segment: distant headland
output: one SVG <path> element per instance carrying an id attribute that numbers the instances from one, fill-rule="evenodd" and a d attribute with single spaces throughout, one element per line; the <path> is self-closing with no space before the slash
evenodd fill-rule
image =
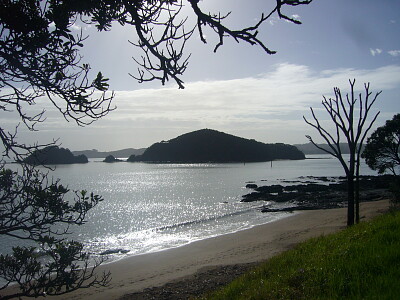
<path id="1" fill-rule="evenodd" d="M 97 149 L 87 150 L 71 151 L 75 155 L 84 155 L 88 158 L 105 158 L 110 155 L 116 158 L 127 158 L 133 155 L 135 156 L 139 156 L 143 154 L 147 148 L 137 148 L 139 149 L 131 148 L 124 149 L 112 151 L 98 151 Z M 303 144 L 294 144 L 295 147 L 306 155 L 313 154 L 327 154 L 323 151 L 314 146 L 312 143 L 305 143 Z M 347 144 L 343 143 L 340 146 L 343 154 L 348 154 L 349 152 Z M 326 144 L 319 144 L 317 145 L 323 148 L 329 150 L 329 146 Z"/>
<path id="2" fill-rule="evenodd" d="M 146 149 L 147 148 L 141 148 L 137 149 L 131 148 L 125 148 L 127 149 L 123 149 L 114 151 L 105 152 L 107 151 L 98 151 L 97 149 L 87 150 L 73 151 L 71 152 L 75 155 L 84 155 L 89 158 L 105 158 L 110 155 L 116 158 L 126 158 L 132 155 L 139 155 L 143 154 Z"/>
<path id="3" fill-rule="evenodd" d="M 307 144 L 295 144 L 294 146 L 296 147 L 305 154 L 326 154 L 326 152 L 316 147 L 314 144 L 310 143 L 305 143 Z M 339 144 L 342 154 L 348 154 L 350 153 L 349 150 L 347 143 L 341 143 Z M 330 149 L 328 145 L 326 144 L 318 144 L 318 146 L 322 148 L 330 151 Z M 363 148 L 364 150 L 364 145 Z"/>
<path id="4" fill-rule="evenodd" d="M 217 163 L 240 162 L 256 162 L 269 161 L 283 159 L 296 160 L 305 159 L 305 155 L 294 146 L 281 143 L 271 144 L 267 144 L 253 140 L 243 138 L 210 129 L 200 130 L 184 134 L 168 141 L 164 141 L 154 144 L 145 150 L 142 155 L 133 155 L 129 157 L 128 162 L 152 162 L 193 163 L 204 163 L 208 162 Z"/>

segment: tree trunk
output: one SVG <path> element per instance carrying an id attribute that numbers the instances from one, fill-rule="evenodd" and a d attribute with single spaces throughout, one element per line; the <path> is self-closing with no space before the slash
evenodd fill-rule
<path id="1" fill-rule="evenodd" d="M 360 187 L 359 178 L 359 174 L 356 175 L 355 184 L 355 220 L 356 224 L 358 224 L 360 219 L 359 211 L 360 201 Z"/>
<path id="2" fill-rule="evenodd" d="M 348 188 L 347 186 L 348 194 L 348 202 L 347 221 L 347 226 L 351 226 L 354 225 L 354 184 L 354 180 L 353 176 L 348 176 L 347 179 Z"/>

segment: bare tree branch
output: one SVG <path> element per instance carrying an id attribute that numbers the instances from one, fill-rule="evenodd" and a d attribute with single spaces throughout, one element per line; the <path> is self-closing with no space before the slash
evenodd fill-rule
<path id="1" fill-rule="evenodd" d="M 312 138 L 308 135 L 306 136 L 316 147 L 337 158 L 340 162 L 346 174 L 348 183 L 348 225 L 354 224 L 354 216 L 359 221 L 359 197 L 358 182 L 360 162 L 360 157 L 363 143 L 368 133 L 378 116 L 378 111 L 370 120 L 369 116 L 372 105 L 374 104 L 381 92 L 376 93 L 374 98 L 369 104 L 369 98 L 371 94 L 369 91 L 369 84 L 364 84 L 365 90 L 364 100 L 360 93 L 358 100 L 355 96 L 355 80 L 349 80 L 350 88 L 350 94 L 346 94 L 344 99 L 339 88 L 335 87 L 334 92 L 335 98 L 323 99 L 322 104 L 335 127 L 335 137 L 322 126 L 315 114 L 313 109 L 310 108 L 313 119 L 313 122 L 309 121 L 303 116 L 304 121 L 316 130 L 329 146 L 330 151 L 316 144 Z M 345 136 L 350 153 L 349 163 L 345 160 L 341 151 L 341 135 Z M 355 110 L 358 106 L 359 112 L 357 115 Z M 367 120 L 370 123 L 365 128 Z M 356 179 L 356 186 L 354 186 L 354 179 Z M 354 215 L 354 205 L 355 209 L 356 215 Z"/>

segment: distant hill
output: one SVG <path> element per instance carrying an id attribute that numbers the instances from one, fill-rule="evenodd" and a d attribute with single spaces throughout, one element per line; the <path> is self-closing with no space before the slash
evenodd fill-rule
<path id="1" fill-rule="evenodd" d="M 74 156 L 75 155 L 82 155 L 82 154 L 89 158 L 105 158 L 110 155 L 114 157 L 119 158 L 129 157 L 132 155 L 139 155 L 143 154 L 146 149 L 146 148 L 135 149 L 133 148 L 129 148 L 125 149 L 107 152 L 101 152 L 95 149 L 91 150 L 73 151 Z"/>
<path id="2" fill-rule="evenodd" d="M 293 146 L 280 143 L 276 144 L 266 144 L 253 140 L 242 138 L 214 130 L 208 129 L 203 129 L 179 136 L 166 142 L 162 142 L 156 143 L 149 147 L 142 155 L 131 157 L 128 161 L 167 162 L 191 163 L 214 162 L 224 163 L 229 162 L 253 162 L 268 161 L 280 159 L 304 159 L 305 157 L 303 153 Z"/>
<path id="3" fill-rule="evenodd" d="M 305 144 L 295 144 L 294 146 L 296 147 L 305 154 L 325 154 L 327 153 L 323 151 L 314 146 L 312 143 L 309 143 Z M 349 152 L 347 143 L 341 143 L 340 146 L 341 150 L 343 154 L 349 154 Z M 326 144 L 319 144 L 317 145 L 325 149 L 329 149 L 328 145 Z"/>
<path id="4" fill-rule="evenodd" d="M 83 155 L 74 156 L 69 149 L 61 148 L 57 146 L 50 146 L 44 148 L 40 150 L 37 150 L 26 158 L 24 161 L 25 163 L 33 165 L 46 165 L 63 164 L 86 163 L 88 162 L 87 156 Z"/>

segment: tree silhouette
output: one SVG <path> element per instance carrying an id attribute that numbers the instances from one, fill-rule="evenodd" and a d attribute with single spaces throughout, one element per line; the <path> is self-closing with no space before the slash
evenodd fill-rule
<path id="1" fill-rule="evenodd" d="M 285 14 L 282 9 L 286 6 L 308 5 L 313 0 L 276 0 L 276 5 L 267 13 L 263 13 L 255 24 L 239 29 L 232 29 L 224 24 L 230 14 L 222 15 L 218 12 L 208 13 L 203 12 L 200 0 L 110 0 L 94 1 L 90 0 L 70 1 L 48 0 L 44 1 L 30 0 L 19 1 L 1 0 L 0 23 L 0 112 L 15 110 L 22 121 L 30 130 L 34 130 L 37 123 L 45 120 L 44 111 L 34 114 L 27 113 L 26 108 L 34 105 L 36 100 L 41 97 L 47 98 L 67 120 L 73 120 L 80 125 L 86 125 L 108 114 L 114 108 L 110 104 L 115 95 L 108 91 L 108 79 L 100 72 L 92 76 L 90 65 L 83 62 L 80 51 L 86 38 L 82 33 L 75 35 L 71 33 L 71 29 L 78 21 L 96 26 L 99 31 L 111 30 L 113 22 L 132 27 L 137 37 L 137 41 L 131 44 L 143 50 L 143 56 L 134 58 L 139 66 L 137 74 L 131 76 L 141 82 L 155 80 L 160 80 L 163 84 L 172 78 L 180 88 L 184 88 L 182 77 L 188 65 L 190 54 L 185 54 L 185 45 L 197 29 L 200 40 L 206 43 L 204 28 L 211 28 L 219 39 L 213 51 L 221 47 L 227 38 L 257 46 L 269 54 L 276 53 L 267 47 L 265 43 L 258 38 L 258 33 L 262 24 L 275 15 L 282 19 L 297 24 L 301 22 Z M 30 150 L 30 146 L 17 142 L 15 131 L 11 132 L 0 126 L 0 137 L 7 151 L 16 152 Z M 188 28 L 187 21 L 189 17 L 195 17 L 197 21 L 194 26 Z M 184 10 L 185 5 L 191 9 Z"/>
<path id="2" fill-rule="evenodd" d="M 384 126 L 377 128 L 367 140 L 366 146 L 362 156 L 365 160 L 367 164 L 371 169 L 376 170 L 381 174 L 388 170 L 394 175 L 398 176 L 396 170 L 400 165 L 400 113 L 393 116 L 392 120 L 387 120 Z"/>
<path id="3" fill-rule="evenodd" d="M 26 165 L 22 169 L 22 173 L 3 168 L 0 172 L 0 236 L 7 236 L 13 240 L 34 242 L 34 246 L 24 246 L 20 243 L 12 249 L 12 254 L 0 255 L 0 276 L 1 280 L 0 291 L 5 289 L 12 283 L 19 283 L 19 290 L 5 292 L 1 295 L 1 299 L 9 299 L 24 296 L 33 297 L 49 295 L 59 295 L 81 288 L 98 285 L 102 286 L 107 285 L 110 279 L 110 273 L 95 274 L 96 267 L 101 264 L 103 260 L 92 260 L 90 265 L 89 255 L 83 251 L 83 245 L 75 241 L 69 241 L 65 240 L 71 225 L 82 225 L 89 210 L 102 201 L 101 197 L 85 191 L 75 192 L 73 199 L 71 199 L 69 190 L 56 181 L 49 182 L 48 175 Z"/>
<path id="4" fill-rule="evenodd" d="M 313 121 L 309 121 L 303 116 L 306 123 L 317 130 L 319 134 L 325 141 L 329 145 L 328 149 L 322 147 L 315 143 L 311 136 L 307 136 L 311 143 L 321 150 L 333 156 L 339 160 L 345 172 L 347 179 L 348 200 L 347 225 L 349 226 L 354 224 L 354 219 L 358 224 L 359 218 L 359 177 L 360 157 L 362 150 L 362 146 L 368 132 L 379 115 L 378 111 L 369 122 L 368 117 L 372 106 L 381 92 L 376 93 L 371 99 L 372 94 L 369 90 L 369 84 L 364 84 L 365 92 L 364 99 L 361 93 L 357 96 L 354 90 L 355 80 L 349 80 L 351 91 L 343 97 L 340 89 L 336 86 L 334 89 L 335 98 L 329 98 L 323 97 L 322 105 L 329 116 L 334 126 L 334 133 L 332 133 L 322 126 L 315 113 L 312 107 L 310 109 L 313 117 Z M 343 156 L 340 146 L 342 139 L 347 143 L 350 157 L 348 163 Z"/>
<path id="5" fill-rule="evenodd" d="M 368 139 L 362 156 L 365 160 L 368 166 L 373 170 L 377 170 L 380 175 L 387 171 L 391 172 L 394 176 L 391 188 L 394 195 L 394 203 L 400 201 L 400 176 L 398 172 L 400 165 L 400 113 L 393 116 L 392 120 L 387 120 L 385 124 L 374 131 Z"/>
<path id="6" fill-rule="evenodd" d="M 197 31 L 201 40 L 206 43 L 205 28 L 211 28 L 219 39 L 213 51 L 221 47 L 227 38 L 257 46 L 270 55 L 274 53 L 258 37 L 258 29 L 273 15 L 296 24 L 301 23 L 283 13 L 284 6 L 308 5 L 313 0 L 275 0 L 276 4 L 268 13 L 262 14 L 255 24 L 239 29 L 232 29 L 224 24 L 230 14 L 204 13 L 199 0 L 72 0 L 68 1 L 56 0 L 0 0 L 0 113 L 16 113 L 16 122 L 32 131 L 36 130 L 36 125 L 45 121 L 45 111 L 34 112 L 30 109 L 39 101 L 46 101 L 60 112 L 68 122 L 72 120 L 80 126 L 88 125 L 115 109 L 112 104 L 115 94 L 109 91 L 108 79 L 100 72 L 93 73 L 90 65 L 84 62 L 80 52 L 86 38 L 82 33 L 72 34 L 71 28 L 78 22 L 94 25 L 100 31 L 111 30 L 113 22 L 132 27 L 138 39 L 133 45 L 143 50 L 143 56 L 134 58 L 139 66 L 137 75 L 131 75 L 140 82 L 159 80 L 164 84 L 171 79 L 176 82 L 179 88 L 184 88 L 182 77 L 188 65 L 190 54 L 185 54 L 185 44 Z M 105 274 L 101 277 L 94 276 L 94 269 L 88 269 L 89 256 L 82 251 L 82 244 L 64 239 L 69 227 L 64 231 L 53 230 L 53 226 L 77 224 L 81 226 L 88 211 L 100 201 L 101 197 L 82 191 L 73 193 L 58 183 L 51 182 L 46 175 L 23 163 L 25 157 L 55 143 L 29 145 L 17 140 L 18 125 L 11 130 L 2 123 L 0 127 L 0 140 L 4 147 L 0 164 L 0 233 L 20 240 L 30 240 L 46 254 L 48 262 L 43 265 L 40 259 L 34 256 L 35 247 L 14 247 L 12 255 L 0 255 L 0 275 L 6 283 L 0 286 L 2 292 L 12 282 L 18 282 L 21 291 L 11 295 L 1 295 L 5 299 L 24 296 L 33 297 L 60 294 L 84 287 L 107 284 L 110 275 Z M 16 172 L 6 169 L 5 159 L 12 159 L 21 163 L 20 171 Z M 187 26 L 188 12 L 198 20 L 191 28 Z M 189 6 L 190 10 L 183 10 L 184 4 Z"/>

